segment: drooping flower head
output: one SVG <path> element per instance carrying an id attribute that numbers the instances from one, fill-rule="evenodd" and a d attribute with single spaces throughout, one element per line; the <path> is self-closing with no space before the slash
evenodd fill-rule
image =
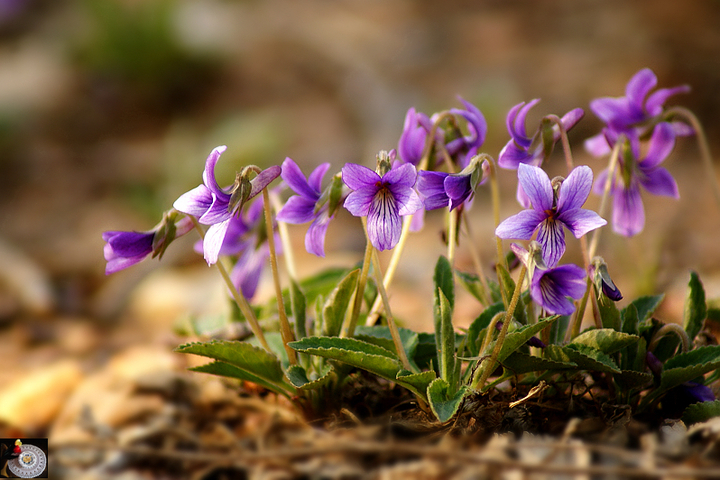
<path id="1" fill-rule="evenodd" d="M 545 159 L 551 154 L 554 146 L 561 137 L 561 132 L 558 125 L 548 119 L 544 119 L 532 134 L 528 135 L 526 128 L 526 117 L 530 109 L 538 103 L 541 99 L 534 99 L 526 104 L 522 102 L 516 105 L 510 110 L 506 119 L 507 128 L 511 138 L 501 151 L 498 157 L 498 167 L 516 170 L 521 163 L 540 167 Z M 584 110 L 577 108 L 566 113 L 560 120 L 566 132 L 576 125 L 584 115 Z M 517 195 L 517 200 L 523 207 L 528 208 L 530 201 L 518 184 Z"/>
<path id="2" fill-rule="evenodd" d="M 415 166 L 409 163 L 401 164 L 394 162 L 392 168 L 382 167 L 379 173 L 363 166 L 347 162 L 342 169 L 342 180 L 351 190 L 344 203 L 344 207 L 354 216 L 366 216 L 368 235 L 373 246 L 380 251 L 394 248 L 400 239 L 401 229 L 401 216 L 411 215 L 422 208 L 422 203 L 418 195 L 413 188 L 417 177 Z M 381 158 L 379 165 L 384 164 Z"/>
<path id="3" fill-rule="evenodd" d="M 660 123 L 666 123 L 661 118 L 664 111 L 664 105 L 668 98 L 679 93 L 686 93 L 690 91 L 690 87 L 686 85 L 669 88 L 658 89 L 650 93 L 657 86 L 657 78 L 652 70 L 645 68 L 636 73 L 629 81 L 626 87 L 626 95 L 622 97 L 604 97 L 596 99 L 590 102 L 590 108 L 596 116 L 605 123 L 605 127 L 601 133 L 586 140 L 585 145 L 586 150 L 596 156 L 602 156 L 610 153 L 615 141 L 620 134 L 642 136 L 649 135 L 654 125 Z M 683 122 L 675 121 L 669 123 L 673 136 L 685 136 L 694 134 L 693 129 Z"/>
<path id="4" fill-rule="evenodd" d="M 613 301 L 618 301 L 623 298 L 622 294 L 618 287 L 615 284 L 609 274 L 607 265 L 602 257 L 594 257 L 589 268 L 589 273 L 595 285 L 597 291 L 603 293 L 608 298 Z"/>
<path id="5" fill-rule="evenodd" d="M 434 140 L 445 149 L 455 164 L 459 165 L 461 169 L 467 167 L 471 160 L 478 152 L 485 140 L 487 132 L 487 123 L 481 111 L 471 103 L 459 98 L 464 107 L 463 109 L 454 108 L 444 113 L 449 117 L 449 121 L 438 126 Z M 401 160 L 417 166 L 422 158 L 428 137 L 433 125 L 439 120 L 442 113 L 435 113 L 430 117 L 412 108 L 407 111 L 403 130 L 398 145 L 398 153 Z M 462 129 L 461 123 L 465 125 L 465 133 Z"/>
<path id="6" fill-rule="evenodd" d="M 277 220 L 293 224 L 312 222 L 305 236 L 305 247 L 308 252 L 321 257 L 325 257 L 324 246 L 325 238 L 328 226 L 338 207 L 344 200 L 345 195 L 341 179 L 335 176 L 332 183 L 323 193 L 321 189 L 322 179 L 330 166 L 330 163 L 324 163 L 315 168 L 307 179 L 293 160 L 288 157 L 282 164 L 282 178 L 297 195 L 291 196 L 277 215 Z"/>
<path id="7" fill-rule="evenodd" d="M 647 145 L 645 156 L 641 157 L 640 140 L 630 132 L 625 148 L 621 149 L 616 173 L 611 180 L 610 193 L 613 198 L 612 224 L 614 232 L 629 237 L 635 235 L 643 230 L 645 222 L 644 208 L 641 193 L 641 187 L 651 194 L 679 198 L 678 186 L 669 171 L 660 166 L 674 148 L 675 136 L 669 123 L 663 122 L 656 126 Z M 607 168 L 598 175 L 594 188 L 595 193 L 602 195 L 608 175 Z"/>
<path id="8" fill-rule="evenodd" d="M 484 143 L 487 133 L 487 123 L 485 118 L 481 111 L 474 105 L 459 97 L 458 98 L 465 108 L 463 109 L 454 108 L 450 110 L 452 114 L 465 120 L 468 134 L 463 136 L 461 132 L 454 134 L 455 138 L 448 139 L 446 132 L 445 147 L 448 153 L 463 170 L 469 165 L 472 158 L 477 154 L 479 149 Z"/>
<path id="9" fill-rule="evenodd" d="M 566 248 L 564 228 L 568 229 L 578 239 L 587 233 L 608 223 L 596 213 L 582 208 L 590 192 L 593 178 L 592 171 L 588 166 L 580 166 L 573 169 L 565 180 L 558 176 L 552 183 L 547 174 L 540 168 L 520 163 L 518 169 L 518 178 L 531 203 L 531 207 L 503 221 L 496 229 L 496 235 L 503 239 L 518 239 L 529 240 L 537 230 L 537 241 L 542 245 L 543 259 L 547 267 L 554 267 L 562 256 Z"/>
<path id="10" fill-rule="evenodd" d="M 422 170 L 418 172 L 417 189 L 422 199 L 426 210 L 430 210 L 449 207 L 451 211 L 467 201 L 471 200 L 478 185 L 486 182 L 489 166 L 487 161 L 482 161 L 482 157 L 473 157 L 469 165 L 458 174 L 451 174 L 443 172 Z"/>
<path id="11" fill-rule="evenodd" d="M 539 243 L 532 241 L 529 252 L 517 244 L 511 244 L 511 248 L 516 255 L 527 268 L 530 281 L 530 295 L 533 301 L 547 312 L 551 314 L 568 315 L 572 314 L 574 310 L 573 302 L 567 298 L 580 299 L 584 295 L 587 285 L 586 280 L 587 276 L 585 270 L 574 264 L 569 264 L 548 268 L 542 259 L 542 248 Z"/>
<path id="12" fill-rule="evenodd" d="M 106 243 L 104 247 L 104 257 L 107 262 L 105 273 L 111 274 L 136 264 L 143 260 L 148 256 L 161 258 L 164 252 L 171 242 L 190 231 L 193 227 L 192 221 L 186 217 L 177 219 L 177 211 L 172 210 L 165 213 L 162 221 L 151 230 L 143 232 L 129 231 L 107 231 L 102 234 L 102 238 Z"/>
<path id="13" fill-rule="evenodd" d="M 230 219 L 240 211 L 244 203 L 256 196 L 276 178 L 280 175 L 282 169 L 278 166 L 272 166 L 265 170 L 259 172 L 254 178 L 250 179 L 252 173 L 256 167 L 246 167 L 243 172 L 237 175 L 235 184 L 227 189 L 220 188 L 216 181 L 214 172 L 215 166 L 222 153 L 226 150 L 225 146 L 215 147 L 207 158 L 203 175 L 203 184 L 184 194 L 174 202 L 174 208 L 181 212 L 197 217 L 200 223 L 210 226 L 206 232 L 203 244 L 203 252 L 205 260 L 211 265 L 217 262 L 218 256 L 230 223 Z"/>

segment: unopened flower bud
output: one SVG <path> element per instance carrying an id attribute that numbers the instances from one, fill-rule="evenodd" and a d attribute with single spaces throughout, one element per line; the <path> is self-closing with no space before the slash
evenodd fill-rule
<path id="1" fill-rule="evenodd" d="M 615 285 L 610 276 L 607 269 L 607 265 L 601 257 L 595 257 L 592 262 L 590 274 L 598 292 L 601 290 L 606 297 L 614 301 L 620 301 L 623 297 L 617 286 Z"/>

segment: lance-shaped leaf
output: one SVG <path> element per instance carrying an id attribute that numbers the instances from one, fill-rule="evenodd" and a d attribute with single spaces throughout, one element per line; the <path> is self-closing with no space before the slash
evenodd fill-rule
<path id="1" fill-rule="evenodd" d="M 265 386 L 272 385 L 274 390 L 290 387 L 284 382 L 284 376 L 279 359 L 275 356 L 262 349 L 245 342 L 229 341 L 213 341 L 209 342 L 184 344 L 176 348 L 176 352 L 193 354 L 203 356 L 217 360 L 234 368 L 230 369 L 215 362 L 205 366 L 197 367 L 193 370 L 235 377 L 261 384 Z"/>
<path id="2" fill-rule="evenodd" d="M 440 308 L 437 297 L 437 290 L 440 289 L 443 293 L 448 301 L 452 310 L 454 307 L 454 299 L 455 301 L 453 271 L 447 258 L 443 256 L 440 256 L 436 264 L 433 278 L 436 292 L 435 303 L 436 308 Z"/>
<path id="3" fill-rule="evenodd" d="M 354 338 L 374 344 L 389 350 L 397 355 L 396 347 L 389 329 L 387 326 L 369 326 L 360 325 L 356 328 Z M 411 365 L 419 370 L 414 362 L 414 358 L 419 341 L 419 334 L 406 328 L 398 328 L 399 335 L 404 349 Z"/>
<path id="4" fill-rule="evenodd" d="M 631 370 L 622 370 L 620 374 L 613 375 L 613 378 L 618 385 L 625 391 L 635 388 L 642 388 L 648 386 L 653 380 L 653 374 Z"/>
<path id="5" fill-rule="evenodd" d="M 402 368 L 397 356 L 387 349 L 353 338 L 327 337 L 309 337 L 287 344 L 292 348 L 299 352 L 307 353 L 342 362 L 349 365 L 366 370 L 384 378 L 394 381 Z"/>
<path id="6" fill-rule="evenodd" d="M 479 351 L 483 339 L 479 337 L 482 330 L 488 327 L 493 317 L 504 310 L 504 304 L 501 302 L 497 302 L 484 310 L 472 323 L 468 329 L 467 336 L 467 348 L 470 356 L 475 356 L 479 355 Z"/>
<path id="7" fill-rule="evenodd" d="M 697 272 L 691 272 L 691 276 L 688 287 L 688 292 L 684 307 L 684 312 L 683 327 L 691 340 L 699 333 L 703 326 L 704 321 L 707 315 L 707 307 L 704 287 L 699 278 Z"/>
<path id="8" fill-rule="evenodd" d="M 607 328 L 595 329 L 587 331 L 581 334 L 572 341 L 569 345 L 586 345 L 607 354 L 611 354 L 637 342 L 639 338 L 638 336 L 620 332 Z"/>
<path id="9" fill-rule="evenodd" d="M 296 387 L 302 390 L 312 390 L 321 388 L 329 384 L 337 378 L 337 377 L 331 365 L 325 365 L 323 369 L 316 377 L 318 378 L 309 378 L 305 369 L 298 365 L 291 365 L 285 373 L 288 380 Z"/>
<path id="10" fill-rule="evenodd" d="M 435 371 L 431 370 L 418 373 L 413 373 L 406 370 L 401 370 L 396 377 L 396 383 L 410 390 L 420 396 L 427 401 L 427 388 L 437 377 Z"/>
<path id="11" fill-rule="evenodd" d="M 638 321 L 642 322 L 651 317 L 664 298 L 664 294 L 659 294 L 661 295 L 639 297 L 630 304 L 634 306 L 637 312 Z M 627 310 L 627 306 L 622 312 L 623 318 Z"/>
<path id="12" fill-rule="evenodd" d="M 515 289 L 515 282 L 510 275 L 507 269 L 500 262 L 496 266 L 496 270 L 499 282 L 502 288 L 503 296 L 503 300 L 507 306 L 509 305 L 510 299 Z M 521 324 L 528 324 L 525 309 L 525 302 L 521 295 L 521 298 L 517 305 L 513 315 Z"/>
<path id="13" fill-rule="evenodd" d="M 360 273 L 360 269 L 355 269 L 348 274 L 337 286 L 331 293 L 325 302 L 323 309 L 323 318 L 325 331 L 325 335 L 330 336 L 337 336 L 340 332 L 342 325 L 348 306 L 353 294 L 357 287 L 357 281 Z"/>
<path id="14" fill-rule="evenodd" d="M 455 334 L 452 323 L 452 310 L 449 301 L 440 288 L 437 293 L 439 302 L 440 328 L 440 351 L 438 356 L 440 371 L 440 376 L 452 386 L 456 385 L 455 370 Z"/>
<path id="15" fill-rule="evenodd" d="M 513 374 L 518 374 L 539 371 L 555 371 L 572 369 L 577 367 L 576 363 L 551 360 L 546 358 L 529 355 L 518 351 L 515 351 L 502 362 L 504 367 Z"/>
<path id="16" fill-rule="evenodd" d="M 291 278 L 289 287 L 290 297 L 290 305 L 295 324 L 295 329 L 297 338 L 303 338 L 307 336 L 306 325 L 306 298 L 296 281 Z"/>
<path id="17" fill-rule="evenodd" d="M 621 317 L 620 312 L 617 308 L 614 301 L 610 299 L 601 292 L 598 305 L 603 328 L 610 328 L 616 330 L 621 330 Z"/>
<path id="18" fill-rule="evenodd" d="M 485 305 L 487 301 L 494 303 L 502 300 L 502 296 L 500 293 L 500 288 L 497 283 L 489 279 L 485 280 L 489 289 L 485 289 L 478 275 L 457 270 L 455 270 L 456 277 L 461 285 L 474 297 L 481 303 Z"/>
<path id="19" fill-rule="evenodd" d="M 559 316 L 555 314 L 554 316 L 543 319 L 534 324 L 524 326 L 514 331 L 507 334 L 501 348 L 497 361 L 501 363 L 511 354 L 526 343 L 533 336 L 556 321 Z M 489 347 L 489 352 L 494 348 L 495 342 L 494 340 Z"/>
<path id="20" fill-rule="evenodd" d="M 720 400 L 695 403 L 688 406 L 683 413 L 682 418 L 683 422 L 687 425 L 706 421 L 712 418 L 720 416 Z"/>
<path id="21" fill-rule="evenodd" d="M 584 345 L 564 346 L 548 345 L 543 351 L 543 357 L 560 362 L 571 362 L 577 364 L 577 369 L 611 373 L 620 373 L 621 371 L 612 359 L 606 354 L 600 351 Z"/>
<path id="22" fill-rule="evenodd" d="M 214 361 L 204 365 L 189 368 L 191 371 L 215 375 L 247 381 L 254 383 L 275 392 L 287 396 L 289 399 L 294 393 L 290 385 L 284 386 L 271 382 L 264 378 L 256 375 L 227 363 L 219 361 Z"/>
<path id="23" fill-rule="evenodd" d="M 443 378 L 437 378 L 427 387 L 427 394 L 428 402 L 433 412 L 440 422 L 444 423 L 448 421 L 454 416 L 462 402 L 462 401 L 468 390 L 466 386 L 461 387 L 458 391 L 454 391 L 448 383 Z"/>

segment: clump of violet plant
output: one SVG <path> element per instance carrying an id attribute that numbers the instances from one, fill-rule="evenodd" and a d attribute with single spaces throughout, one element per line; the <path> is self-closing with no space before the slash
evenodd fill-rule
<path id="1" fill-rule="evenodd" d="M 201 239 L 196 248 L 210 266 L 216 266 L 241 314 L 253 334 L 247 341 L 201 337 L 176 349 L 180 352 L 209 357 L 212 362 L 192 370 L 251 382 L 291 399 L 310 416 L 328 415 L 359 368 L 407 389 L 418 408 L 431 412 L 439 423 L 475 413 L 466 401 L 511 381 L 514 389 L 530 388 L 542 392 L 550 381 L 558 403 L 590 390 L 605 389 L 603 401 L 627 405 L 640 419 L 679 415 L 689 423 L 720 414 L 720 405 L 708 387 L 720 377 L 720 346 L 700 345 L 709 309 L 699 277 L 692 272 L 684 316 L 664 323 L 653 317 L 663 295 L 637 298 L 621 309 L 615 304 L 623 298 L 603 258 L 596 256 L 606 200 L 613 197 L 612 229 L 624 236 L 641 235 L 645 221 L 640 191 L 678 198 L 679 186 L 662 164 L 671 155 L 677 137 L 698 134 L 704 155 L 710 158 L 700 125 L 688 110 L 664 105 L 675 94 L 688 92 L 687 86 L 653 91 L 658 79 L 646 68 L 631 78 L 624 97 L 596 99 L 589 107 L 605 124 L 602 132 L 585 143 L 590 153 L 609 156 L 608 167 L 595 178 L 595 191 L 603 196 L 598 211 L 585 207 L 594 182 L 591 168 L 574 164 L 568 133 L 583 117 L 583 109 L 575 108 L 561 117 L 547 114 L 530 134 L 526 126 L 527 115 L 539 100 L 517 103 L 507 115 L 506 126 L 511 138 L 496 157 L 482 150 L 489 126 L 478 106 L 460 98 L 462 106 L 428 115 L 410 107 L 395 150 L 379 152 L 373 168 L 349 162 L 335 171 L 330 163 L 319 164 L 306 176 L 292 158 L 270 167 L 242 166 L 233 185 L 221 188 L 213 173 L 225 147 L 214 148 L 206 160 L 200 186 L 180 196 L 158 226 L 146 232 L 104 232 L 106 273 L 114 273 L 150 257 L 160 257 L 173 240 L 195 228 Z M 421 253 L 405 251 L 408 236 L 421 234 L 424 215 L 444 215 L 443 237 L 447 250 L 428 277 L 434 292 L 426 307 L 433 312 L 433 332 L 414 332 L 393 316 L 390 292 L 398 263 Z M 304 279 L 297 278 L 287 224 L 310 224 L 305 234 L 305 249 L 323 262 L 326 237 L 340 208 L 360 219 L 358 227 L 367 241 L 360 267 L 328 270 Z M 478 188 L 488 185 L 491 205 L 479 205 L 493 210 L 496 257 L 491 265 L 482 259 L 469 214 Z M 522 210 L 506 219 L 500 219 L 499 167 L 517 171 L 517 199 Z M 456 285 L 464 286 L 476 300 L 477 316 L 465 330 L 457 328 Z M 276 297 L 267 304 L 251 304 L 264 266 L 269 263 Z M 542 167 L 551 160 L 555 143 L 561 142 L 567 175 L 550 179 Z M 473 260 L 474 272 L 463 271 L 454 266 L 457 248 L 466 248 Z M 578 241 L 583 264 L 561 263 L 568 243 Z M 377 251 L 390 251 L 390 260 L 384 272 Z M 581 331 L 587 305 L 594 326 Z M 283 287 L 277 257 L 282 257 L 288 280 Z M 506 254 L 505 239 L 528 242 L 511 244 Z M 285 183 L 270 187 L 279 176 Z"/>

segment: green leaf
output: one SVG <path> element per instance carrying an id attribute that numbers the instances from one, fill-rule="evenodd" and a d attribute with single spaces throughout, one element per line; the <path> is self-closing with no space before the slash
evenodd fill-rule
<path id="1" fill-rule="evenodd" d="M 403 370 L 396 375 L 396 383 L 410 390 L 419 395 L 424 399 L 427 399 L 427 388 L 437 377 L 436 373 L 432 370 L 418 373 L 414 373 Z"/>
<path id="2" fill-rule="evenodd" d="M 515 282 L 510 275 L 506 268 L 500 262 L 496 266 L 496 270 L 499 282 L 501 284 L 504 294 L 507 298 L 503 297 L 508 305 L 515 289 Z M 525 311 L 525 304 L 521 299 L 518 303 L 514 312 L 513 317 L 523 325 L 528 323 Z"/>
<path id="3" fill-rule="evenodd" d="M 493 317 L 498 313 L 504 311 L 504 305 L 502 302 L 498 302 L 488 307 L 476 318 L 468 328 L 467 337 L 468 338 L 467 345 L 468 351 L 470 356 L 475 356 L 479 355 L 479 349 L 483 339 L 480 338 L 480 334 L 482 330 L 488 327 Z"/>
<path id="4" fill-rule="evenodd" d="M 607 328 L 595 329 L 584 332 L 571 341 L 570 345 L 585 345 L 596 349 L 607 354 L 611 354 L 637 342 L 639 338 L 638 336 L 620 332 Z"/>
<path id="5" fill-rule="evenodd" d="M 325 302 L 323 308 L 324 334 L 328 336 L 337 336 L 340 332 L 350 300 L 357 287 L 357 283 L 360 273 L 360 269 L 355 269 L 345 276 L 331 293 Z"/>
<path id="6" fill-rule="evenodd" d="M 452 323 L 452 309 L 448 300 L 442 290 L 438 289 L 437 296 L 438 294 L 440 317 L 440 350 L 438 358 L 439 362 L 440 376 L 451 385 L 455 385 L 456 381 L 455 374 L 455 334 Z"/>
<path id="7" fill-rule="evenodd" d="M 290 305 L 295 324 L 296 334 L 297 338 L 303 338 L 307 336 L 306 325 L 306 298 L 296 281 L 291 279 L 289 288 L 290 296 Z"/>
<path id="8" fill-rule="evenodd" d="M 512 332 L 509 332 L 506 336 L 497 359 L 498 362 L 504 362 L 507 357 L 523 345 L 532 337 L 539 332 L 550 325 L 557 320 L 558 316 L 556 315 L 541 320 L 534 324 L 524 326 Z M 494 345 L 495 341 L 491 344 Z"/>
<path id="9" fill-rule="evenodd" d="M 560 362 L 571 362 L 577 364 L 577 368 L 587 370 L 611 373 L 620 373 L 620 370 L 612 359 L 606 354 L 600 351 L 584 345 L 564 346 L 548 345 L 543 351 L 543 357 Z"/>
<path id="10" fill-rule="evenodd" d="M 533 356 L 517 351 L 506 358 L 502 363 L 505 368 L 514 374 L 519 374 L 537 371 L 545 371 L 564 370 L 578 367 L 574 362 L 568 362 L 556 361 L 541 357 Z"/>
<path id="11" fill-rule="evenodd" d="M 564 343 L 565 335 L 569 327 L 572 316 L 570 315 L 562 315 L 554 322 L 550 328 L 550 337 L 549 335 L 550 344 L 560 344 Z"/>
<path id="12" fill-rule="evenodd" d="M 292 365 L 286 370 L 285 374 L 290 383 L 302 390 L 311 390 L 321 388 L 331 383 L 337 377 L 332 366 L 330 365 L 325 365 L 319 376 L 318 374 L 315 378 L 308 378 L 306 370 L 302 367 L 298 365 Z"/>
<path id="13" fill-rule="evenodd" d="M 474 297 L 482 304 L 486 305 L 489 300 L 492 296 L 492 292 L 486 291 L 478 275 L 457 270 L 454 272 L 460 284 Z"/>
<path id="14" fill-rule="evenodd" d="M 392 352 L 397 355 L 396 347 L 389 329 L 387 326 L 369 326 L 359 325 L 356 329 L 354 338 L 382 347 Z M 418 367 L 415 363 L 414 358 L 419 342 L 419 334 L 409 329 L 403 328 L 398 328 L 401 341 L 410 362 L 413 367 Z M 434 340 L 432 351 L 434 352 Z"/>
<path id="15" fill-rule="evenodd" d="M 688 287 L 688 292 L 684 306 L 683 327 L 691 341 L 692 341 L 702 328 L 705 319 L 707 315 L 707 308 L 704 288 L 696 272 L 691 271 L 690 274 L 691 275 Z"/>
<path id="16" fill-rule="evenodd" d="M 456 413 L 464 397 L 469 390 L 464 386 L 456 392 L 452 391 L 450 385 L 443 378 L 437 378 L 427 387 L 427 394 L 428 402 L 433 412 L 440 422 L 444 423 L 450 420 Z"/>
<path id="17" fill-rule="evenodd" d="M 284 376 L 280 363 L 277 357 L 261 348 L 256 347 L 246 342 L 213 340 L 209 342 L 200 342 L 181 345 L 174 350 L 178 352 L 203 356 L 224 362 L 257 376 L 276 383 L 282 383 Z"/>
<path id="18" fill-rule="evenodd" d="M 598 301 L 598 305 L 603 327 L 617 330 L 621 330 L 621 317 L 620 312 L 617 308 L 614 301 L 610 299 L 601 292 L 600 297 Z"/>
<path id="19" fill-rule="evenodd" d="M 687 425 L 706 421 L 712 418 L 720 416 L 720 400 L 713 401 L 695 403 L 688 406 L 683 413 L 682 418 L 683 422 Z"/>
<path id="20" fill-rule="evenodd" d="M 395 354 L 384 348 L 353 338 L 327 337 L 308 337 L 295 342 L 290 342 L 289 346 L 299 352 L 307 353 L 342 362 L 368 371 L 384 378 L 394 381 L 398 373 L 402 368 Z"/>
<path id="21" fill-rule="evenodd" d="M 440 256 L 436 264 L 433 277 L 435 288 L 435 304 L 436 308 L 439 308 L 437 294 L 438 288 L 442 291 L 450 305 L 451 311 L 454 307 L 454 302 L 455 298 L 454 291 L 454 281 L 452 268 L 447 258 L 443 256 Z"/>
<path id="22" fill-rule="evenodd" d="M 245 342 L 229 341 L 213 341 L 209 342 L 184 344 L 174 350 L 181 353 L 193 354 L 211 358 L 218 361 L 207 365 L 193 368 L 191 370 L 242 379 L 254 382 L 280 393 L 287 394 L 293 388 L 285 383 L 284 376 L 279 359 L 275 356 L 262 349 Z"/>
<path id="23" fill-rule="evenodd" d="M 653 374 L 631 370 L 622 370 L 620 374 L 613 375 L 613 378 L 620 388 L 625 391 L 636 388 L 642 388 L 650 384 L 653 380 Z"/>
<path id="24" fill-rule="evenodd" d="M 660 295 L 639 297 L 629 305 L 634 305 L 637 311 L 638 321 L 642 322 L 651 317 L 651 316 L 662 301 L 664 297 L 664 293 Z M 622 312 L 624 318 L 627 307 Z"/>
<path id="25" fill-rule="evenodd" d="M 348 273 L 348 269 L 344 268 L 330 268 L 322 271 L 310 277 L 305 278 L 300 281 L 300 287 L 305 294 L 307 304 L 312 304 L 319 295 L 328 295 Z"/>
<path id="26" fill-rule="evenodd" d="M 289 386 L 285 388 L 275 383 L 270 382 L 264 378 L 224 362 L 218 361 L 214 361 L 210 363 L 200 366 L 189 368 L 191 371 L 216 375 L 230 378 L 234 378 L 254 383 L 277 393 L 290 397 L 292 392 Z"/>
<path id="27" fill-rule="evenodd" d="M 712 345 L 698 348 L 675 356 L 671 358 L 664 363 L 664 367 L 666 370 L 672 368 L 699 365 L 703 365 L 720 363 L 720 345 Z"/>

